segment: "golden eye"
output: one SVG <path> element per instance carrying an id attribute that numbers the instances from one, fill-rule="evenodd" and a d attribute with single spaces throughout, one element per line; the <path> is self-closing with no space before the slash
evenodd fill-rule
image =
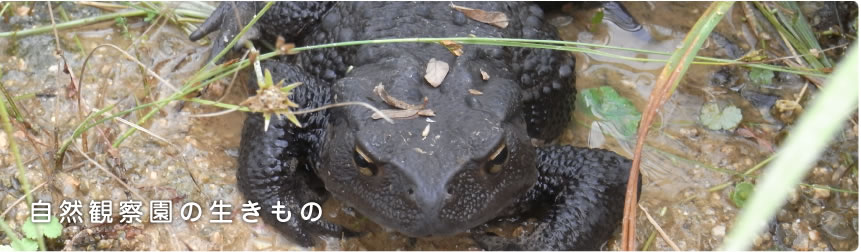
<path id="1" fill-rule="evenodd" d="M 374 176 L 377 172 L 377 168 L 372 159 L 369 158 L 367 154 L 366 154 L 357 146 L 354 151 L 353 160 L 358 169 L 360 174 L 367 176 Z"/>
<path id="2" fill-rule="evenodd" d="M 507 146 L 503 143 L 489 156 L 488 160 L 485 165 L 486 171 L 491 174 L 495 174 L 501 171 L 503 167 L 507 160 L 508 154 Z"/>

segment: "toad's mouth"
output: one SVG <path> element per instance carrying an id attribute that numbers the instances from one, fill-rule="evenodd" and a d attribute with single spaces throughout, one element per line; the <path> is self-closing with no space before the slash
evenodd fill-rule
<path id="1" fill-rule="evenodd" d="M 395 216 L 382 214 L 378 211 L 355 208 L 359 212 L 372 221 L 389 230 L 397 232 L 410 237 L 422 238 L 433 237 L 444 237 L 453 236 L 467 231 L 489 221 L 497 216 L 503 208 L 490 208 L 472 209 L 469 215 L 462 215 L 465 209 L 458 205 L 458 201 L 445 191 L 434 193 L 422 193 L 415 191 L 412 196 L 413 210 L 417 210 L 414 215 L 407 218 L 399 218 Z"/>
<path id="2" fill-rule="evenodd" d="M 393 227 L 380 223 L 384 226 L 407 236 L 419 238 L 438 237 L 444 237 L 453 236 L 466 231 L 487 221 L 485 220 L 477 220 L 466 222 L 453 223 L 436 217 L 429 217 L 420 219 L 408 226 Z M 476 222 L 479 224 L 471 224 Z"/>

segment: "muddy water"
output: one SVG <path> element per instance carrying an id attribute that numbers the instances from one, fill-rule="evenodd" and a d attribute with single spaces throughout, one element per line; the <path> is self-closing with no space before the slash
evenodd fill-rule
<path id="1" fill-rule="evenodd" d="M 731 104 L 742 109 L 744 126 L 759 129 L 772 136 L 784 126 L 768 112 L 775 99 L 795 99 L 806 83 L 795 75 L 779 74 L 772 85 L 756 87 L 746 78 L 746 72 L 734 67 L 691 66 L 675 93 L 659 112 L 657 127 L 653 127 L 646 145 L 642 170 L 644 182 L 640 202 L 681 249 L 707 250 L 717 248 L 729 230 L 738 210 L 729 198 L 733 185 L 723 189 L 713 188 L 732 179 L 731 172 L 724 171 L 744 172 L 772 155 L 772 147 L 729 131 L 712 131 L 699 123 L 700 109 L 705 102 L 719 102 L 720 106 Z M 560 34 L 564 40 L 670 52 L 683 40 L 686 33 L 709 3 L 625 2 L 625 6 L 643 26 L 642 31 L 628 32 L 605 19 L 601 24 L 592 24 L 590 19 L 597 10 L 571 10 L 558 14 L 561 21 Z M 857 246 L 857 233 L 849 240 L 826 235 L 836 225 L 822 220 L 837 215 L 843 226 L 857 223 L 857 194 L 836 192 L 799 186 L 793 194 L 791 202 L 758 240 L 755 249 L 851 249 Z M 663 63 L 634 62 L 601 56 L 578 54 L 577 88 L 581 89 L 606 85 L 612 87 L 642 111 Z M 741 18 L 740 5 L 736 5 L 705 44 L 699 55 L 726 58 L 739 58 L 757 41 Z M 806 182 L 857 191 L 857 174 L 834 175 L 834 171 L 844 169 L 834 156 L 857 152 L 857 133 L 849 127 L 835 142 L 831 152 L 825 154 Z M 572 127 L 567 139 L 571 144 L 608 148 L 631 158 L 635 139 L 625 137 L 604 128 L 595 129 L 596 123 L 582 115 L 574 119 L 585 120 Z M 638 241 L 642 245 L 654 228 L 640 212 L 638 222 Z M 658 56 L 608 50 L 601 50 L 631 57 L 663 58 Z M 673 249 L 659 237 L 651 248 L 665 250 Z M 618 241 L 611 241 L 610 248 L 618 248 Z M 781 48 L 776 44 L 769 44 L 773 48 Z M 856 155 L 848 165 L 858 160 Z"/>
<path id="2" fill-rule="evenodd" d="M 220 110 L 190 103 L 170 103 L 143 126 L 153 134 L 136 133 L 115 149 L 110 143 L 130 126 L 118 121 L 110 121 L 88 131 L 86 153 L 105 168 L 91 164 L 78 150 L 84 148 L 81 140 L 74 143 L 61 170 L 48 169 L 58 142 L 70 137 L 80 118 L 67 75 L 62 73 L 62 59 L 53 55 L 54 35 L 46 34 L 14 39 L 0 39 L 0 63 L 4 74 L 1 80 L 13 96 L 24 95 L 18 102 L 33 130 L 18 128 L 12 136 L 0 134 L 0 210 L 10 209 L 5 218 L 16 231 L 28 214 L 25 204 L 12 204 L 22 193 L 7 145 L 11 136 L 20 144 L 31 185 L 47 184 L 34 192 L 35 199 L 53 202 L 55 212 L 63 199 L 87 202 L 98 200 L 160 199 L 173 201 L 175 213 L 179 213 L 181 205 L 194 201 L 205 207 L 217 199 L 238 207 L 243 203 L 234 175 L 241 123 L 245 115 L 234 113 L 213 117 L 196 117 Z M 738 209 L 728 198 L 733 186 L 709 190 L 732 180 L 731 172 L 744 172 L 771 155 L 775 137 L 785 126 L 768 112 L 776 99 L 794 99 L 806 82 L 796 75 L 778 74 L 773 85 L 753 86 L 747 78 L 747 70 L 738 67 L 692 66 L 674 95 L 663 107 L 644 150 L 643 189 L 640 202 L 681 249 L 714 250 L 729 231 Z M 157 26 L 141 37 L 151 24 L 129 18 L 128 35 L 109 22 L 58 32 L 63 55 L 83 84 L 80 93 L 85 112 L 116 103 L 113 114 L 167 96 L 199 68 L 208 54 L 205 46 L 187 41 L 185 34 L 171 25 Z M 116 224 L 120 218 L 114 210 L 115 224 L 98 224 L 87 220 L 81 225 L 69 225 L 51 248 L 195 250 L 299 249 L 267 225 L 242 223 L 240 209 L 233 207 L 233 224 L 211 224 L 207 213 L 197 222 L 175 221 L 171 224 Z M 857 246 L 858 194 L 799 186 L 788 204 L 758 239 L 754 249 L 851 249 Z M 642 25 L 642 30 L 631 33 L 606 20 L 599 24 L 590 23 L 595 11 L 568 6 L 547 16 L 558 27 L 561 37 L 565 40 L 669 52 L 676 47 L 709 3 L 632 2 L 623 4 Z M 637 62 L 596 55 L 577 54 L 577 89 L 610 86 L 642 111 L 663 63 Z M 333 202 L 325 202 L 326 217 L 364 233 L 361 237 L 343 240 L 327 239 L 326 249 L 447 249 L 470 250 L 477 248 L 466 234 L 451 238 L 413 239 L 386 231 Z M 850 124 L 807 177 L 805 183 L 857 191 L 857 132 Z M 574 145 L 607 148 L 631 158 L 634 142 L 577 111 L 561 142 Z M 754 40 L 736 7 L 718 27 L 700 55 L 735 59 L 751 49 Z M 706 102 L 717 102 L 723 106 L 731 104 L 742 109 L 744 124 L 768 140 L 766 145 L 731 131 L 711 131 L 699 123 L 700 107 Z M 144 75 L 138 65 L 111 48 L 96 49 L 82 78 L 80 72 L 85 56 L 79 52 L 73 34 L 87 52 L 106 42 L 127 50 L 171 84 L 165 84 Z M 50 24 L 46 5 L 38 2 L 30 15 L 13 15 L 9 23 L 0 22 L 0 31 Z M 63 2 L 72 19 L 100 14 L 98 9 Z M 642 245 L 655 228 L 639 212 L 637 240 Z M 200 96 L 215 100 L 230 83 L 226 79 Z M 226 94 L 225 102 L 239 103 L 245 91 L 239 84 Z M 492 230 L 502 234 L 521 233 L 531 226 L 503 226 Z M 662 56 L 603 50 L 626 56 L 658 59 Z M 664 250 L 673 249 L 659 236 L 650 248 Z M 142 117 L 146 110 L 122 118 L 133 122 Z M 132 188 L 126 188 L 108 175 L 109 171 Z M 606 249 L 619 249 L 616 238 L 607 244 Z M 782 48 L 775 40 L 772 48 Z"/>

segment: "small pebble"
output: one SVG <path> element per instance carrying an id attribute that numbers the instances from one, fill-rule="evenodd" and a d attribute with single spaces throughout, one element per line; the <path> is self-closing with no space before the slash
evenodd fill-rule
<path id="1" fill-rule="evenodd" d="M 792 216 L 789 211 L 785 210 L 786 209 L 782 209 L 778 211 L 777 216 L 777 220 L 781 222 L 787 222 L 791 221 L 793 217 Z"/>
<path id="2" fill-rule="evenodd" d="M 728 155 L 733 153 L 735 150 L 736 149 L 735 146 L 729 145 L 723 145 L 721 148 L 721 152 L 724 154 Z"/>
<path id="3" fill-rule="evenodd" d="M 721 198 L 720 194 L 719 194 L 715 192 L 710 195 L 711 196 L 711 200 L 712 200 L 716 202 L 720 201 L 721 199 Z"/>
<path id="4" fill-rule="evenodd" d="M 821 188 L 815 188 L 813 189 L 814 193 L 814 198 L 821 199 L 827 199 L 829 196 L 830 198 L 830 190 Z"/>
<path id="5" fill-rule="evenodd" d="M 23 72 L 27 70 L 28 67 L 26 62 L 22 59 L 19 59 L 18 62 L 18 70 Z"/>
<path id="6" fill-rule="evenodd" d="M 15 220 L 20 223 L 24 223 L 25 221 L 29 216 L 29 212 L 28 207 L 26 203 L 22 204 L 18 203 L 15 207 L 17 208 L 15 214 Z"/>
<path id="7" fill-rule="evenodd" d="M 718 237 L 716 238 L 721 238 L 725 236 L 726 228 L 727 227 L 723 225 L 719 225 L 714 227 L 713 227 L 711 231 L 713 236 Z"/>
<path id="8" fill-rule="evenodd" d="M 754 245 L 755 247 L 759 247 L 761 248 L 764 243 L 766 243 L 771 240 L 771 235 L 768 231 L 757 236 L 754 241 Z"/>
<path id="9" fill-rule="evenodd" d="M 274 245 L 269 241 L 268 241 L 260 239 L 253 239 L 252 241 L 253 247 L 254 245 L 255 250 L 263 250 L 269 248 L 270 248 Z"/>
<path id="10" fill-rule="evenodd" d="M 685 136 L 686 137 L 696 137 L 698 134 L 698 132 L 696 128 L 681 128 L 679 131 L 681 135 Z"/>
<path id="11" fill-rule="evenodd" d="M 713 151 L 714 149 L 714 145 L 710 143 L 708 143 L 701 146 L 701 152 L 705 153 L 709 153 Z"/>
<path id="12" fill-rule="evenodd" d="M 64 181 L 60 187 L 62 192 L 65 197 L 71 197 L 75 195 L 76 195 L 78 182 L 73 177 L 66 175 L 65 175 L 63 179 Z"/>
<path id="13" fill-rule="evenodd" d="M 837 182 L 848 168 L 848 166 L 844 165 L 839 165 L 834 173 L 832 174 L 831 179 L 832 182 Z"/>
<path id="14" fill-rule="evenodd" d="M 0 200 L 0 209 L 2 209 L 5 211 L 9 206 L 12 203 L 16 201 L 15 197 L 9 194 L 7 194 L 1 199 Z"/>
<path id="15" fill-rule="evenodd" d="M 820 239 L 819 232 L 815 230 L 812 230 L 808 232 L 808 237 L 810 240 L 815 242 L 819 240 Z"/>
<path id="16" fill-rule="evenodd" d="M 753 249 L 757 249 L 761 247 L 763 241 L 762 236 L 758 236 L 754 239 L 753 244 Z"/>
<path id="17" fill-rule="evenodd" d="M 789 197 L 789 202 L 792 204 L 797 204 L 799 200 L 800 197 L 798 189 L 796 187 L 796 189 L 792 191 Z"/>
<path id="18" fill-rule="evenodd" d="M 810 214 L 819 215 L 825 207 L 826 206 L 821 206 L 815 207 L 817 206 L 810 206 L 812 207 L 808 208 L 809 212 L 808 213 Z"/>
<path id="19" fill-rule="evenodd" d="M 100 240 L 97 245 L 97 247 L 98 249 L 107 250 L 110 248 L 111 248 L 111 241 L 110 239 L 106 239 L 104 240 Z"/>
<path id="20" fill-rule="evenodd" d="M 8 148 L 8 143 L 7 136 L 5 132 L 0 132 L 0 150 L 4 150 L 2 151 L 3 153 L 7 152 Z"/>
<path id="21" fill-rule="evenodd" d="M 214 232 L 210 235 L 209 240 L 209 241 L 215 244 L 221 244 L 223 239 L 221 232 Z"/>
<path id="22" fill-rule="evenodd" d="M 854 232 L 850 226 L 849 221 L 843 216 L 834 212 L 830 211 L 824 211 L 820 216 L 820 224 L 824 232 L 829 236 L 836 239 L 841 240 L 846 239 L 852 236 Z"/>
<path id="23" fill-rule="evenodd" d="M 792 244 L 792 249 L 799 250 L 808 250 L 810 243 L 808 237 L 805 235 L 797 235 L 795 239 Z"/>
<path id="24" fill-rule="evenodd" d="M 830 169 L 823 167 L 815 167 L 813 170 L 813 175 L 817 177 L 819 177 L 828 176 L 830 173 Z"/>
<path id="25" fill-rule="evenodd" d="M 212 83 L 207 90 L 207 95 L 214 97 L 220 97 L 224 94 L 225 90 L 225 86 L 220 83 Z"/>

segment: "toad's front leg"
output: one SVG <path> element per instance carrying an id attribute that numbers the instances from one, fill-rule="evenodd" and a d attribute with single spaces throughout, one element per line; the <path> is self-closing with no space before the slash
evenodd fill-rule
<path id="1" fill-rule="evenodd" d="M 599 250 L 601 245 L 609 239 L 621 220 L 627 183 L 631 160 L 607 150 L 582 148 L 570 146 L 551 146 L 538 149 L 539 171 L 539 180 L 523 199 L 516 203 L 515 207 L 535 211 L 540 217 L 535 231 L 523 237 L 508 239 L 484 235 L 476 237 L 482 246 L 489 249 L 546 250 Z M 533 206 L 549 205 L 548 209 L 537 209 Z"/>
<path id="2" fill-rule="evenodd" d="M 333 6 L 335 2 L 276 2 L 244 35 L 239 42 L 235 44 L 233 50 L 244 46 L 244 41 L 259 39 L 268 35 L 272 38 L 280 35 L 291 41 L 301 37 L 306 27 L 316 24 L 323 15 Z M 263 8 L 266 3 L 249 1 L 250 2 L 222 2 L 196 31 L 191 33 L 189 37 L 194 42 L 215 31 L 220 30 L 219 36 L 213 39 L 211 49 L 213 56 L 224 48 L 241 30 L 247 24 L 252 20 L 257 12 Z"/>
<path id="3" fill-rule="evenodd" d="M 298 117 L 304 127 L 297 127 L 287 120 L 273 115 L 265 132 L 263 118 L 259 113 L 252 114 L 246 119 L 242 132 L 237 172 L 239 187 L 248 200 L 260 203 L 261 215 L 266 223 L 273 226 L 302 246 L 309 247 L 314 245 L 314 237 L 318 235 L 327 235 L 338 237 L 350 232 L 342 227 L 321 219 L 313 222 L 300 218 L 300 211 L 306 203 L 314 202 L 322 205 L 328 194 L 310 167 L 312 160 L 315 160 L 320 145 L 319 141 L 324 133 L 323 125 L 327 116 L 325 112 L 315 112 Z M 291 99 L 302 107 L 315 107 L 331 102 L 328 97 L 328 87 L 320 83 L 314 78 L 307 75 L 299 67 L 274 60 L 264 62 L 263 67 L 272 71 L 273 78 L 277 81 L 283 79 L 288 83 L 300 81 L 305 84 L 295 89 Z M 293 215 L 286 221 L 279 221 L 272 210 L 279 202 Z M 281 216 L 282 220 L 286 217 L 286 213 Z M 253 89 L 257 85 L 251 84 Z"/>

